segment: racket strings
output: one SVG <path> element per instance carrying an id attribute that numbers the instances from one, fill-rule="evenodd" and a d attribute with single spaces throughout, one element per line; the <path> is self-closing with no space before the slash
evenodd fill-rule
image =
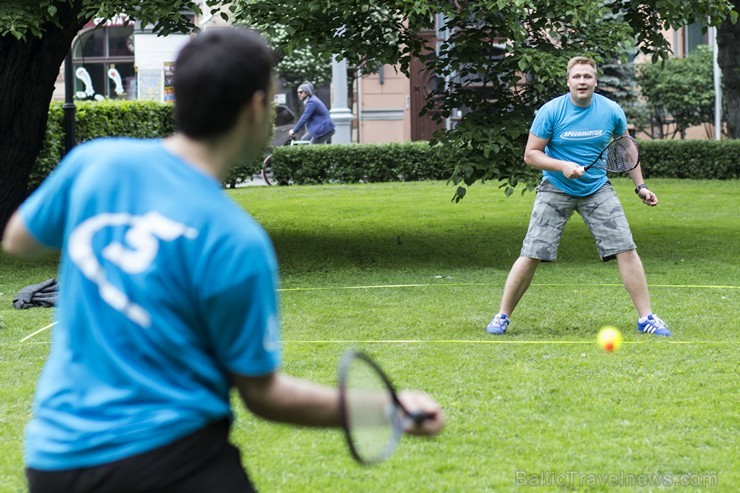
<path id="1" fill-rule="evenodd" d="M 637 147 L 631 138 L 624 138 L 614 142 L 607 151 L 604 162 L 606 170 L 613 171 L 628 171 L 636 167 L 639 162 L 639 152 Z"/>
<path id="2" fill-rule="evenodd" d="M 394 404 L 391 391 L 380 373 L 364 359 L 355 358 L 345 367 L 344 388 L 345 398 L 346 430 L 353 454 L 361 463 L 370 464 L 382 461 L 392 453 L 402 433 L 403 427 L 403 416 Z"/>

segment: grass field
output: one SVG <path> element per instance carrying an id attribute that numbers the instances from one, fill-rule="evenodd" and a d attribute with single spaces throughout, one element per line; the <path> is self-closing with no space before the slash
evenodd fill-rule
<path id="1" fill-rule="evenodd" d="M 662 201 L 657 208 L 646 208 L 635 197 L 627 180 L 615 180 L 647 273 L 655 312 L 670 324 L 675 336 L 668 340 L 636 333 L 636 316 L 613 263 L 601 263 L 583 222 L 575 216 L 565 231 L 558 262 L 541 266 L 505 337 L 492 337 L 483 329 L 496 310 L 506 273 L 518 254 L 534 195 L 506 197 L 493 185 L 475 185 L 461 204 L 451 204 L 452 189 L 441 182 L 422 183 L 239 189 L 228 192 L 263 224 L 273 239 L 280 262 L 285 372 L 333 385 L 339 356 L 349 347 L 364 350 L 376 358 L 401 388 L 423 388 L 439 399 L 449 419 L 445 432 L 433 440 L 405 438 L 393 459 L 379 466 L 364 469 L 352 463 L 339 431 L 300 429 L 258 421 L 240 408 L 233 434 L 256 486 L 266 492 L 508 491 L 524 485 L 540 487 L 536 490 L 621 491 L 735 491 L 740 480 L 737 332 L 740 303 L 740 183 L 651 179 L 650 185 Z M 48 309 L 14 311 L 10 301 L 21 287 L 55 276 L 55 262 L 21 263 L 0 255 L 0 492 L 24 491 L 21 452 L 22 429 L 28 418 L 33 387 L 48 350 L 49 330 L 20 341 L 52 320 Z M 610 355 L 596 345 L 597 329 L 607 324 L 619 327 L 626 338 L 621 350 Z"/>

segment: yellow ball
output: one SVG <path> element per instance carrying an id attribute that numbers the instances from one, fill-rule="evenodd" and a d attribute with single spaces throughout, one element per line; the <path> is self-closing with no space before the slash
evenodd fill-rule
<path id="1" fill-rule="evenodd" d="M 622 346 L 623 339 L 621 332 L 616 328 L 612 326 L 605 326 L 599 330 L 597 341 L 604 351 L 611 352 L 616 351 Z"/>

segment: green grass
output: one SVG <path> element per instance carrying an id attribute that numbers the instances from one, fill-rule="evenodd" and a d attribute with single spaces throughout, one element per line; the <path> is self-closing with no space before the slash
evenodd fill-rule
<path id="1" fill-rule="evenodd" d="M 583 222 L 575 216 L 565 231 L 558 262 L 541 266 L 505 337 L 489 337 L 483 329 L 497 307 L 506 273 L 517 256 L 527 225 L 534 194 L 507 198 L 493 185 L 475 185 L 461 204 L 451 204 L 452 189 L 441 182 L 240 189 L 228 192 L 263 224 L 272 237 L 280 260 L 285 372 L 333 385 L 339 356 L 348 347 L 363 349 L 378 359 L 400 388 L 424 388 L 442 403 L 449 421 L 444 433 L 432 440 L 405 438 L 392 460 L 373 468 L 361 468 L 351 461 L 339 431 L 301 429 L 259 421 L 240 408 L 233 434 L 256 486 L 264 492 L 325 491 L 508 491 L 523 483 L 549 485 L 541 490 L 607 491 L 615 488 L 597 484 L 615 482 L 619 491 L 690 490 L 734 491 L 740 482 L 737 322 L 740 305 L 739 182 L 650 180 L 662 203 L 649 209 L 634 198 L 629 181 L 617 178 L 614 185 L 621 196 L 648 276 L 654 310 L 671 325 L 675 335 L 669 341 L 635 333 L 635 313 L 619 279 L 615 263 L 601 263 Z M 24 491 L 20 445 L 35 382 L 48 350 L 48 330 L 22 343 L 21 339 L 51 322 L 50 309 L 12 310 L 11 300 L 21 287 L 55 276 L 53 260 L 40 264 L 19 263 L 0 256 L 0 436 L 0 491 Z M 603 353 L 595 342 L 598 328 L 609 323 L 622 329 L 626 343 L 617 354 Z M 696 480 L 711 483 L 697 489 Z"/>

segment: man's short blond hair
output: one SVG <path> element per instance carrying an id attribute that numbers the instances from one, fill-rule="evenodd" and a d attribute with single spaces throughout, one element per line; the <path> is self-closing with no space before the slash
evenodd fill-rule
<path id="1" fill-rule="evenodd" d="M 588 65 L 594 68 L 595 73 L 597 71 L 597 67 L 596 62 L 592 59 L 588 57 L 582 56 L 577 56 L 572 58 L 568 61 L 567 68 L 567 75 L 568 77 L 573 66 L 578 65 Z"/>

